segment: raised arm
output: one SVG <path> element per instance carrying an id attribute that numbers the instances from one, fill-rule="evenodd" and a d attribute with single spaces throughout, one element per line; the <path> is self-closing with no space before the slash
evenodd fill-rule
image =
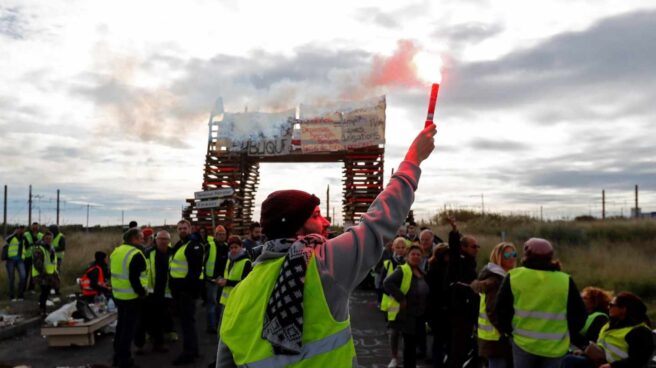
<path id="1" fill-rule="evenodd" d="M 315 251 L 324 287 L 332 311 L 336 318 L 344 317 L 349 312 L 339 309 L 345 307 L 345 303 L 341 303 L 364 278 L 371 268 L 379 261 L 386 243 L 394 237 L 398 228 L 406 218 L 414 199 L 414 192 L 417 188 L 420 171 L 419 164 L 428 157 L 434 148 L 435 125 L 431 125 L 420 132 L 411 145 L 403 161 L 384 190 L 376 198 L 362 218 L 360 224 L 349 229 L 343 234 L 331 240 Z"/>

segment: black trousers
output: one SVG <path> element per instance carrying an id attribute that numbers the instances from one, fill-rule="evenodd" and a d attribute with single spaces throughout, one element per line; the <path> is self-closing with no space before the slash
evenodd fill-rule
<path id="1" fill-rule="evenodd" d="M 132 300 L 114 300 L 118 310 L 118 316 L 115 336 L 114 341 L 114 363 L 119 367 L 130 367 L 134 364 L 131 355 L 131 347 L 139 322 L 141 315 L 143 302 L 140 298 Z"/>
<path id="2" fill-rule="evenodd" d="M 144 300 L 141 317 L 142 321 L 137 327 L 134 342 L 137 347 L 143 347 L 145 344 L 146 333 L 150 335 L 155 346 L 161 346 L 164 342 L 163 331 L 165 316 L 168 312 L 164 297 L 160 297 L 150 294 Z"/>
<path id="3" fill-rule="evenodd" d="M 183 338 L 183 355 L 198 356 L 198 336 L 196 328 L 196 321 L 195 317 L 196 313 L 196 297 L 186 292 L 180 292 L 173 296 L 179 313 Z"/>
<path id="4" fill-rule="evenodd" d="M 40 288 L 39 305 L 41 312 L 46 312 L 46 304 L 48 297 L 50 293 L 51 287 L 50 285 L 40 285 Z"/>
<path id="5" fill-rule="evenodd" d="M 417 339 L 418 335 L 403 333 L 403 368 L 416 368 L 416 357 Z"/>
<path id="6" fill-rule="evenodd" d="M 462 368 L 469 354 L 472 350 L 476 357 L 477 350 L 475 347 L 476 341 L 473 337 L 475 322 L 471 315 L 467 315 L 466 313 L 455 313 L 451 315 L 451 329 L 450 344 L 447 365 L 450 368 Z"/>
<path id="7" fill-rule="evenodd" d="M 35 290 L 34 281 L 32 274 L 33 261 L 31 257 L 29 257 L 24 260 L 26 275 L 26 282 L 25 291 L 30 290 Z"/>

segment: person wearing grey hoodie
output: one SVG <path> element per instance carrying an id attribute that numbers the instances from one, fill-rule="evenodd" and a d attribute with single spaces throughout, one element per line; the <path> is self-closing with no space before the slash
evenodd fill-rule
<path id="1" fill-rule="evenodd" d="M 249 363 L 248 349 L 266 347 L 269 357 L 255 361 L 262 366 L 283 366 L 305 361 L 314 362 L 322 357 L 336 357 L 331 353 L 316 355 L 310 352 L 317 344 L 302 342 L 303 326 L 324 322 L 304 321 L 302 311 L 307 301 L 303 297 L 306 272 L 316 268 L 315 275 L 307 274 L 308 283 L 318 277 L 325 302 L 333 321 L 324 321 L 348 326 L 334 335 L 340 345 L 331 345 L 334 350 L 350 343 L 349 351 L 354 351 L 349 324 L 349 296 L 380 258 L 386 243 L 393 237 L 410 210 L 420 174 L 419 164 L 428 157 L 434 148 L 435 125 L 431 125 L 422 130 L 412 143 L 403 161 L 385 188 L 362 217 L 359 224 L 350 228 L 341 235 L 329 240 L 324 239 L 329 222 L 321 216 L 318 197 L 301 191 L 287 190 L 274 192 L 262 203 L 261 220 L 263 231 L 269 240 L 257 260 L 251 274 L 234 289 L 224 312 L 217 355 L 216 367 L 232 367 Z M 331 363 L 335 366 L 358 365 L 355 357 L 346 359 L 342 353 Z M 252 302 L 266 305 L 263 325 L 254 324 L 253 319 L 262 320 L 261 310 L 245 304 Z M 281 257 L 285 257 L 279 272 L 268 275 L 268 271 Z M 264 278 L 276 280 L 272 289 L 255 282 Z M 256 328 L 244 328 L 245 323 Z M 280 333 L 291 331 L 296 332 L 292 334 Z"/>
<path id="2" fill-rule="evenodd" d="M 503 242 L 496 245 L 493 249 L 490 255 L 490 261 L 481 271 L 477 280 L 475 280 L 470 284 L 473 290 L 486 298 L 481 301 L 481 307 L 486 309 L 479 311 L 478 342 L 479 356 L 488 360 L 488 368 L 501 368 L 512 367 L 512 351 L 511 346 L 508 340 L 505 336 L 501 336 L 497 339 L 491 339 L 482 333 L 482 329 L 486 329 L 494 328 L 498 334 L 498 325 L 495 304 L 497 293 L 502 282 L 508 271 L 516 266 L 517 252 L 513 243 Z"/>

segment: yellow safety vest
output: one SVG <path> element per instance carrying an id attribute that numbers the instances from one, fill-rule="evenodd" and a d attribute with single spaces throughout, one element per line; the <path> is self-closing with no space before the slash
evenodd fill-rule
<path id="1" fill-rule="evenodd" d="M 180 279 L 185 278 L 188 272 L 188 264 L 185 253 L 186 249 L 190 242 L 189 241 L 181 246 L 175 253 L 170 262 L 170 278 Z M 202 280 L 204 277 L 204 273 L 202 269 L 198 278 Z"/>
<path id="2" fill-rule="evenodd" d="M 155 285 L 157 273 L 158 271 L 156 267 L 156 253 L 159 251 L 156 249 L 152 249 L 149 254 L 148 258 L 149 268 L 149 274 L 148 287 L 147 289 L 149 293 L 153 293 Z M 166 270 L 167 274 L 166 284 L 165 289 L 165 298 L 173 298 L 169 287 L 168 277 L 169 279 L 168 270 Z"/>
<path id="3" fill-rule="evenodd" d="M 380 310 L 384 312 L 388 311 L 390 303 L 393 298 L 386 293 L 383 293 L 383 294 L 380 306 Z M 385 277 L 388 277 L 394 270 L 393 264 L 391 260 L 387 259 L 383 261 L 383 267 L 385 271 Z"/>
<path id="4" fill-rule="evenodd" d="M 43 236 L 43 233 L 39 232 L 38 232 L 36 236 L 36 240 L 34 239 L 33 239 L 31 231 L 27 231 L 29 232 L 24 233 L 24 253 L 23 259 L 31 258 L 33 253 L 33 246 L 35 246 L 35 242 L 39 240 L 42 240 Z M 27 243 L 26 245 L 25 243 L 26 241 Z"/>
<path id="5" fill-rule="evenodd" d="M 512 321 L 513 329 L 513 342 L 523 350 L 531 354 L 551 358 L 563 357 L 569 349 L 570 341 L 567 319 L 567 303 L 569 291 L 569 274 L 557 271 L 544 271 L 520 267 L 509 271 L 511 287 L 513 298 L 514 316 Z"/>
<path id="6" fill-rule="evenodd" d="M 55 257 L 54 261 L 51 259 L 49 250 L 42 246 L 37 246 L 41 251 L 43 255 L 44 259 L 44 268 L 45 274 L 50 275 L 57 273 L 57 257 L 55 252 Z M 32 267 L 32 277 L 38 277 L 41 273 L 35 268 L 37 267 Z"/>
<path id="7" fill-rule="evenodd" d="M 214 270 L 216 262 L 217 252 L 217 246 L 213 236 L 207 236 L 208 245 L 207 254 L 208 254 L 207 259 L 205 263 L 205 274 L 207 279 L 214 278 Z"/>
<path id="8" fill-rule="evenodd" d="M 604 313 L 600 312 L 594 312 L 590 314 L 589 314 L 587 318 L 584 327 L 581 329 L 580 334 L 585 335 L 590 327 L 594 321 L 598 316 L 605 316 L 607 320 L 608 319 L 608 315 Z"/>
<path id="9" fill-rule="evenodd" d="M 478 338 L 482 340 L 493 341 L 499 341 L 501 337 L 499 332 L 493 325 L 489 319 L 487 314 L 486 299 L 486 293 L 480 293 L 479 313 L 478 322 Z"/>
<path id="10" fill-rule="evenodd" d="M 229 270 L 226 279 L 230 281 L 241 281 L 245 265 L 251 262 L 249 258 L 244 258 L 237 261 L 231 269 L 231 261 L 229 258 L 226 265 L 226 270 Z M 220 304 L 226 304 L 231 292 L 234 287 L 232 286 L 224 286 L 222 292 L 220 300 Z"/>
<path id="11" fill-rule="evenodd" d="M 401 283 L 400 290 L 405 296 L 409 290 L 411 284 L 412 276 L 412 271 L 410 266 L 406 263 L 399 266 L 403 273 L 402 281 Z M 396 318 L 400 310 L 400 304 L 397 300 L 390 296 L 389 300 L 388 309 L 388 320 L 393 322 Z"/>
<path id="12" fill-rule="evenodd" d="M 112 291 L 114 298 L 120 300 L 132 300 L 140 297 L 135 291 L 132 286 L 129 279 L 129 267 L 133 257 L 138 256 L 143 257 L 146 268 L 140 275 L 140 281 L 142 286 L 147 290 L 149 277 L 149 263 L 141 250 L 131 245 L 122 244 L 113 251 L 110 256 L 110 267 Z"/>
<path id="13" fill-rule="evenodd" d="M 343 321 L 335 321 L 327 304 L 320 278 L 315 257 L 311 258 L 306 274 L 303 299 L 303 316 L 304 320 L 301 353 L 293 355 L 275 355 L 271 344 L 262 338 L 263 325 L 266 308 L 285 257 L 258 263 L 247 278 L 236 286 L 225 308 L 220 329 L 221 339 L 231 351 L 234 361 L 238 367 L 265 368 L 288 367 L 357 367 L 356 355 L 350 328 L 350 319 Z"/>
<path id="14" fill-rule="evenodd" d="M 8 251 L 8 255 L 9 259 L 18 257 L 21 249 L 21 241 L 15 236 L 13 236 L 9 242 Z M 21 259 L 25 259 L 24 252 L 25 251 L 23 251 L 20 256 Z"/>
<path id="15" fill-rule="evenodd" d="M 626 335 L 634 329 L 642 327 L 649 328 L 646 324 L 642 323 L 637 325 L 614 329 L 610 329 L 609 322 L 601 328 L 597 343 L 605 352 L 606 361 L 609 363 L 628 358 L 628 351 L 629 347 L 626 341 Z"/>
<path id="16" fill-rule="evenodd" d="M 65 253 L 65 251 L 61 250 L 61 251 L 58 249 L 60 240 L 63 238 L 63 235 L 60 231 L 54 238 L 52 241 L 51 245 L 55 250 L 57 254 L 58 259 L 62 259 L 63 260 Z"/>

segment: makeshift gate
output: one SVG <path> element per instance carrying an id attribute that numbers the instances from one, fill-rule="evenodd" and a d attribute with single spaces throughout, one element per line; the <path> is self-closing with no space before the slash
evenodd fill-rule
<path id="1" fill-rule="evenodd" d="M 183 210 L 183 217 L 202 227 L 209 228 L 219 224 L 226 226 L 231 233 L 242 234 L 247 231 L 253 215 L 255 194 L 258 188 L 260 163 L 281 163 L 342 162 L 343 216 L 345 224 L 357 222 L 383 188 L 385 120 L 385 96 L 369 100 L 335 104 L 327 106 L 302 106 L 279 113 L 246 112 L 240 113 L 225 113 L 220 98 L 210 117 L 208 144 L 203 176 L 202 191 L 187 200 L 188 205 Z"/>

